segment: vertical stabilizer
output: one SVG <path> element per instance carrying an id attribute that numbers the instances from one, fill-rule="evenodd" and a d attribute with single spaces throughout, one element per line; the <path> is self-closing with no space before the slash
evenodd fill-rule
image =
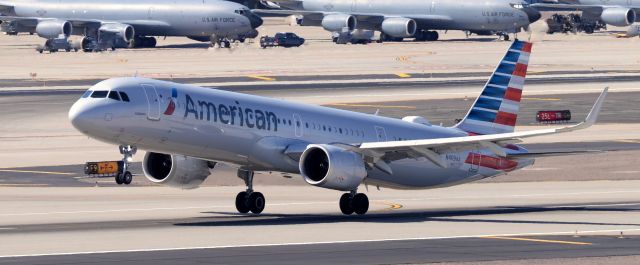
<path id="1" fill-rule="evenodd" d="M 464 119 L 459 123 L 455 127 L 471 134 L 477 134 L 482 135 L 513 132 L 516 122 L 518 113 L 532 45 L 532 43 L 516 40 L 512 44 L 486 84 L 481 94 L 476 100 Z"/>

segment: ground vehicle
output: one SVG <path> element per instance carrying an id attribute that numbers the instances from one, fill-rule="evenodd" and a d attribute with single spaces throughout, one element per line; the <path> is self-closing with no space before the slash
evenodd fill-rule
<path id="1" fill-rule="evenodd" d="M 570 32 L 575 33 L 580 32 L 584 32 L 588 34 L 591 34 L 595 31 L 603 29 L 606 30 L 606 24 L 599 20 L 589 20 L 583 19 L 580 15 L 576 14 L 560 15 L 562 14 L 553 14 L 550 18 L 546 20 L 548 26 L 547 33 L 552 34 L 557 32 L 566 33 Z"/>
<path id="2" fill-rule="evenodd" d="M 305 41 L 305 39 L 298 36 L 295 33 L 287 32 L 285 33 L 276 33 L 273 37 L 265 36 L 261 37 L 260 41 L 260 45 L 262 48 L 278 46 L 287 48 L 292 47 L 298 47 L 302 45 Z"/>

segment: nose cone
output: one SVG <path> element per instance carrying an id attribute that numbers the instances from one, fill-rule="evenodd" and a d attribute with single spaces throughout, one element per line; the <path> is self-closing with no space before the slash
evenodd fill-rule
<path id="1" fill-rule="evenodd" d="M 537 9 L 530 7 L 526 7 L 522 9 L 526 14 L 530 23 L 534 23 L 535 22 L 541 18 L 541 14 Z"/>
<path id="2" fill-rule="evenodd" d="M 85 133 L 90 126 L 90 119 L 88 113 L 89 105 L 84 102 L 80 102 L 83 100 L 79 100 L 73 104 L 69 111 L 68 116 L 69 120 L 74 127 L 78 130 Z"/>
<path id="3" fill-rule="evenodd" d="M 259 27 L 263 24 L 263 19 L 257 15 L 253 13 L 250 13 L 248 17 L 250 21 L 251 26 L 255 29 Z"/>

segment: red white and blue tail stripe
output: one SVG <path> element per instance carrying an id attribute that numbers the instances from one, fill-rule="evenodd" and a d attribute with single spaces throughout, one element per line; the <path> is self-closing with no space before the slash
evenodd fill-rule
<path id="1" fill-rule="evenodd" d="M 455 127 L 471 134 L 477 134 L 482 135 L 513 132 L 516 122 L 529 60 L 530 52 L 531 54 L 532 43 L 515 40 L 485 86 L 481 94 L 476 100 L 466 117 L 458 124 Z"/>

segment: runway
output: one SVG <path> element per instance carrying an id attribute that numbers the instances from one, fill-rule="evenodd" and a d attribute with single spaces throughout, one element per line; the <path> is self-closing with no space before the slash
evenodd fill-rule
<path id="1" fill-rule="evenodd" d="M 234 194 L 242 187 L 206 187 L 198 190 L 184 191 L 159 187 L 77 188 L 16 188 L 3 190 L 4 208 L 0 210 L 0 236 L 9 243 L 0 250 L 0 263 L 45 264 L 78 263 L 196 264 L 205 261 L 218 264 L 236 264 L 252 262 L 268 264 L 324 264 L 329 263 L 384 264 L 541 259 L 640 255 L 640 225 L 638 221 L 640 181 L 586 181 L 580 182 L 505 183 L 470 184 L 443 189 L 420 191 L 369 190 L 368 194 L 372 200 L 371 213 L 364 216 L 343 216 L 337 212 L 337 192 L 310 187 L 258 187 L 267 197 L 267 210 L 260 216 L 235 214 L 232 205 Z"/>

